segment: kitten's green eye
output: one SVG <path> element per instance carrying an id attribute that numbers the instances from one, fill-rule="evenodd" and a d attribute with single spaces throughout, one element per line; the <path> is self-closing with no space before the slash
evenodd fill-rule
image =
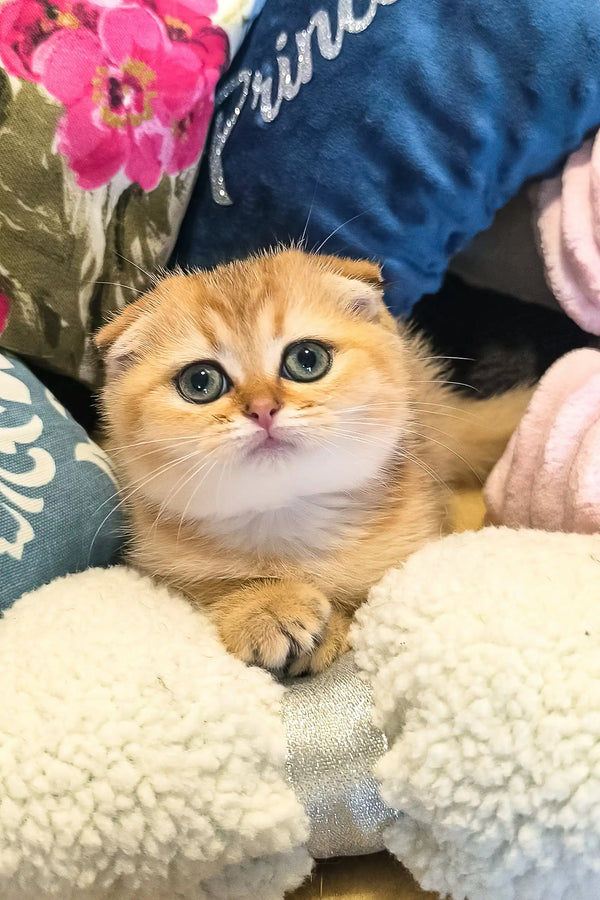
<path id="1" fill-rule="evenodd" d="M 218 399 L 230 389 L 231 385 L 223 370 L 216 363 L 198 362 L 187 366 L 176 375 L 174 380 L 179 393 L 186 401 L 199 404 L 209 403 Z"/>
<path id="2" fill-rule="evenodd" d="M 281 371 L 281 376 L 285 378 L 299 382 L 313 382 L 323 377 L 330 369 L 333 357 L 331 349 L 318 341 L 306 340 L 294 343 L 287 347 L 283 355 Z"/>

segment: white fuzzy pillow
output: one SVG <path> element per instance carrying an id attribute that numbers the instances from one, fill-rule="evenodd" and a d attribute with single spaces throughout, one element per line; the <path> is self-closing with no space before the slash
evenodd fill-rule
<path id="1" fill-rule="evenodd" d="M 285 777 L 285 735 L 280 713 L 281 688 L 261 669 L 247 667 L 224 652 L 209 621 L 183 600 L 123 567 L 92 571 L 58 580 L 19 600 L 0 624 L 0 896 L 5 900 L 36 900 L 45 893 L 62 899 L 103 897 L 151 900 L 182 898 L 281 898 L 285 890 L 301 882 L 313 864 L 303 845 L 307 835 L 306 817 Z"/>
<path id="2" fill-rule="evenodd" d="M 353 634 L 357 663 L 374 687 L 375 721 L 386 733 L 391 746 L 375 770 L 386 802 L 405 813 L 384 835 L 388 847 L 408 866 L 424 888 L 460 900 L 595 900 L 600 896 L 600 537 L 488 528 L 481 532 L 456 535 L 431 545 L 411 557 L 402 570 L 390 571 L 372 592 L 369 604 L 360 610 Z"/>
<path id="3" fill-rule="evenodd" d="M 282 714 L 282 689 L 265 671 L 246 667 L 225 653 L 207 619 L 176 595 L 121 567 L 69 576 L 19 600 L 0 624 L 0 893 L 1 900 L 36 900 L 52 894 L 61 900 L 230 900 L 279 900 L 311 871 L 308 821 L 286 778 L 286 740 Z M 374 721 L 386 734 L 378 747 L 388 747 L 375 770 L 385 800 L 396 812 L 382 839 L 427 889 L 461 900 L 597 900 L 600 888 L 600 537 L 489 529 L 447 538 L 425 548 L 375 586 L 353 629 L 356 663 L 373 690 Z M 345 733 L 338 716 L 349 715 L 355 724 L 351 740 L 338 746 L 339 766 L 321 768 L 304 753 L 315 795 L 307 807 L 322 811 L 324 787 L 344 797 L 366 797 L 361 761 L 376 732 L 351 711 L 357 693 L 350 664 L 329 674 L 314 716 L 323 728 L 324 707 L 330 710 L 332 735 Z M 347 815 L 369 816 L 369 806 L 351 807 Z M 290 743 L 287 769 L 299 772 Z M 356 759 L 356 783 L 352 783 L 352 759 Z M 312 823 L 326 831 L 327 820 Z M 302 727 L 311 729 L 305 710 Z"/>

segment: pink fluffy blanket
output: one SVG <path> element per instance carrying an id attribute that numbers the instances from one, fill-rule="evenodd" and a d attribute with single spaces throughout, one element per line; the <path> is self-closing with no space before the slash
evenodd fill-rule
<path id="1" fill-rule="evenodd" d="M 566 313 L 585 330 L 594 334 L 600 334 L 600 132 L 593 138 L 588 140 L 569 157 L 561 173 L 555 178 L 541 182 L 537 197 L 538 213 L 537 220 L 539 239 L 548 285 Z"/>
<path id="2" fill-rule="evenodd" d="M 555 363 L 541 381 L 519 426 L 501 459 L 489 477 L 484 493 L 490 521 L 495 524 L 558 531 L 592 533 L 600 531 L 600 351 L 583 348 L 568 354 Z"/>

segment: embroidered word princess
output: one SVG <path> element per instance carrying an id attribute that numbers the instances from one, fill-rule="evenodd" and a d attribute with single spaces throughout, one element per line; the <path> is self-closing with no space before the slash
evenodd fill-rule
<path id="1" fill-rule="evenodd" d="M 312 15 L 306 28 L 297 31 L 294 36 L 296 48 L 296 79 L 292 78 L 291 54 L 286 55 L 282 53 L 288 42 L 288 34 L 284 31 L 280 33 L 275 42 L 277 69 L 276 84 L 272 76 L 264 76 L 260 70 L 242 69 L 221 88 L 216 99 L 216 107 L 221 107 L 225 101 L 239 90 L 235 106 L 229 115 L 220 110 L 216 113 L 213 135 L 209 152 L 210 177 L 213 200 L 220 205 L 227 206 L 233 203 L 226 187 L 223 169 L 222 155 L 228 140 L 250 96 L 252 109 L 259 108 L 263 122 L 272 123 L 279 114 L 283 101 L 293 100 L 299 93 L 302 86 L 310 82 L 313 74 L 312 39 L 315 33 L 318 50 L 324 59 L 333 60 L 339 56 L 346 34 L 357 34 L 365 31 L 374 20 L 379 6 L 393 5 L 399 0 L 372 0 L 365 14 L 359 17 L 355 16 L 353 0 L 339 0 L 337 11 L 337 28 L 334 36 L 329 13 L 321 9 Z"/>

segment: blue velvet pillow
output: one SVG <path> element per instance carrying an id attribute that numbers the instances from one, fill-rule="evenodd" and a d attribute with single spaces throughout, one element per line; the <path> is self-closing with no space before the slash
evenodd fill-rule
<path id="1" fill-rule="evenodd" d="M 0 612 L 6 609 L 22 594 L 65 574 L 116 562 L 122 541 L 121 524 L 115 484 L 105 455 L 21 361 L 7 354 L 0 354 Z"/>
<path id="2" fill-rule="evenodd" d="M 350 256 L 374 257 L 384 262 L 390 306 L 405 314 L 421 294 L 437 289 L 450 258 L 491 221 L 493 215 L 529 177 L 545 173 L 580 143 L 587 130 L 600 124 L 600 3 L 581 0 L 280 0 L 268 0 L 219 91 L 211 144 L 176 249 L 175 259 L 184 265 L 209 266 L 282 241 L 305 238 L 307 247 Z"/>

